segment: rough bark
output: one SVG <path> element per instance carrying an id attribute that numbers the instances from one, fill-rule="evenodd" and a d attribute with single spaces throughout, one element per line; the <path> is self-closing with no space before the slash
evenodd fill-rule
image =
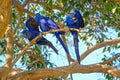
<path id="1" fill-rule="evenodd" d="M 12 0 L 0 0 L 0 38 L 2 38 L 5 33 L 5 32 L 7 28 L 7 26 L 9 26 L 10 17 L 11 13 L 10 15 L 11 11 L 11 6 Z"/>
<path id="2" fill-rule="evenodd" d="M 37 80 L 47 78 L 56 78 L 61 76 L 62 77 L 65 79 L 67 79 L 65 78 L 69 75 L 67 74 L 81 73 L 85 74 L 86 73 L 97 73 L 95 72 L 100 73 L 104 73 L 109 74 L 115 77 L 120 78 L 120 70 L 116 68 L 111 66 L 107 66 L 102 64 L 97 64 L 85 65 L 73 64 L 69 66 L 65 66 L 51 69 L 46 69 L 34 70 L 30 71 L 20 70 L 15 70 L 15 69 L 10 72 L 12 73 L 9 73 L 8 79 L 13 80 L 32 80 L 36 79 Z M 3 70 L 7 68 L 0 68 L 0 75 L 1 75 Z"/>

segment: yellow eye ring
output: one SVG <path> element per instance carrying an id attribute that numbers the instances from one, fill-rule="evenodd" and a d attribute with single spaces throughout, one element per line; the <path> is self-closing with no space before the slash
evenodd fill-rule
<path id="1" fill-rule="evenodd" d="M 74 17 L 72 17 L 72 20 L 76 20 L 76 18 Z"/>

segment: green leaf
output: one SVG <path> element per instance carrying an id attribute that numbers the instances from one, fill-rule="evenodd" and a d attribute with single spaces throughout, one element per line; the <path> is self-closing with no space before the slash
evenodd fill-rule
<path id="1" fill-rule="evenodd" d="M 1 59 L 0 62 L 3 62 Z"/>
<path id="2" fill-rule="evenodd" d="M 88 0 L 88 1 L 90 4 L 92 0 Z"/>
<path id="3" fill-rule="evenodd" d="M 106 46 L 103 50 L 103 54 L 106 50 Z"/>
<path id="4" fill-rule="evenodd" d="M 118 34 L 118 37 L 120 37 L 120 31 Z"/>
<path id="5" fill-rule="evenodd" d="M 106 0 L 103 0 L 103 2 L 106 2 Z"/>
<path id="6" fill-rule="evenodd" d="M 85 12 L 84 12 L 83 16 L 86 17 L 88 17 L 90 14 L 91 13 L 87 11 Z"/>
<path id="7" fill-rule="evenodd" d="M 66 5 L 67 1 L 68 0 L 62 0 L 63 5 Z"/>
<path id="8" fill-rule="evenodd" d="M 102 58 L 102 61 L 106 61 L 106 58 Z"/>

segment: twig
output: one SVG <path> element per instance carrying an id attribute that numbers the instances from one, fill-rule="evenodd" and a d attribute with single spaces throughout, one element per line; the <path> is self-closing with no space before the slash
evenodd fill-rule
<path id="1" fill-rule="evenodd" d="M 17 9 L 18 11 L 27 13 L 32 16 L 34 16 L 34 14 L 26 9 L 24 9 L 24 8 L 19 2 L 16 1 L 15 0 L 14 5 Z"/>
<path id="2" fill-rule="evenodd" d="M 26 54 L 35 58 L 42 63 L 45 68 L 47 68 L 47 67 L 44 61 L 41 57 L 37 55 L 32 53 L 26 52 Z"/>
<path id="3" fill-rule="evenodd" d="M 45 7 L 48 7 L 52 9 L 56 9 L 62 11 L 64 10 L 61 8 L 61 7 L 53 5 L 50 5 L 44 2 L 33 1 L 33 0 L 32 1 L 30 0 L 29 3 L 32 3 L 41 5 Z"/>
<path id="4" fill-rule="evenodd" d="M 19 10 L 19 19 L 17 24 L 15 28 L 13 33 L 15 34 L 18 28 L 22 21 L 22 14 Z"/>
<path id="5" fill-rule="evenodd" d="M 25 53 L 28 55 L 33 57 L 41 62 L 46 69 L 47 67 L 44 61 L 40 56 L 36 55 L 32 49 L 31 50 L 33 51 L 30 52 L 26 51 Z M 21 45 L 22 44 L 19 44 L 15 41 L 14 41 L 16 45 L 17 45 L 20 50 L 22 50 L 23 49 Z M 32 53 L 31 54 L 31 52 L 32 52 Z"/>
<path id="6" fill-rule="evenodd" d="M 98 63 L 101 64 L 107 64 L 112 62 L 118 58 L 120 57 L 120 53 L 119 53 L 113 57 L 112 58 L 105 61 L 106 62 Z"/>

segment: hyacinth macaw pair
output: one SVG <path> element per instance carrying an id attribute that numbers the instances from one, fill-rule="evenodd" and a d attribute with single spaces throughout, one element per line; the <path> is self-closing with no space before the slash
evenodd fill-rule
<path id="1" fill-rule="evenodd" d="M 36 14 L 35 20 L 34 18 L 29 18 L 26 22 L 26 26 L 28 30 L 24 30 L 22 31 L 22 35 L 27 38 L 28 38 L 29 42 L 30 41 L 35 38 L 35 37 L 39 35 L 40 31 L 39 32 L 39 27 L 37 26 L 40 26 L 40 28 L 43 32 L 48 31 L 52 29 L 61 29 L 59 27 L 54 21 L 47 17 L 43 17 L 39 14 Z M 36 41 L 38 43 L 36 44 L 46 45 L 50 46 L 55 52 L 57 52 L 58 55 L 57 49 L 52 45 L 52 43 L 43 37 L 41 37 L 43 38 Z M 60 42 L 64 49 L 67 54 L 69 54 L 69 52 L 66 46 L 62 40 L 60 36 L 60 34 L 64 34 L 64 32 L 60 31 L 62 32 L 56 32 L 52 34 L 56 34 L 55 35 Z M 30 36 L 29 37 L 25 35 L 29 34 Z M 51 47 L 50 45 L 51 43 Z"/>
<path id="2" fill-rule="evenodd" d="M 38 26 L 40 26 L 40 28 L 43 32 L 48 31 L 52 29 L 60 29 L 58 25 L 52 20 L 50 18 L 41 16 L 39 13 L 37 13 L 35 19 L 33 18 L 28 19 L 26 23 L 26 28 L 27 26 L 28 30 L 24 30 L 22 33 L 24 34 L 22 35 L 26 35 L 25 38 L 26 36 L 29 40 L 30 41 L 36 37 L 36 36 L 40 34 L 40 32 Z M 67 25 L 69 28 L 77 28 L 75 29 L 83 28 L 84 26 L 83 18 L 82 17 L 80 13 L 78 12 L 80 11 L 75 10 L 75 13 L 71 13 L 67 15 L 66 19 Z M 78 62 L 80 65 L 80 61 L 78 42 L 78 33 L 75 31 L 71 31 L 72 34 L 74 38 L 74 42 L 75 50 Z M 62 34 L 63 34 L 65 33 L 61 31 L 59 32 L 54 32 L 53 35 L 54 33 L 56 37 L 59 41 L 60 42 L 64 49 L 68 56 L 69 55 L 70 57 L 69 51 L 66 46 L 62 40 L 60 36 Z M 50 41 L 49 41 L 43 37 L 41 38 L 36 41 L 38 43 L 36 44 L 46 45 L 50 46 L 56 53 L 57 53 L 57 51 L 55 47 L 53 46 Z M 29 36 L 25 34 L 27 33 L 25 32 L 29 33 Z M 52 48 L 51 46 L 51 44 L 52 45 Z"/>

